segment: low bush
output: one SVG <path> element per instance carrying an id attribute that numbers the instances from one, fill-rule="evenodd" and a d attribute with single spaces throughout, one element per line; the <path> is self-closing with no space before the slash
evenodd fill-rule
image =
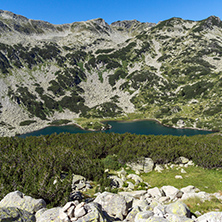
<path id="1" fill-rule="evenodd" d="M 19 126 L 20 125 L 21 126 L 26 126 L 36 122 L 35 120 L 27 120 L 20 122 Z"/>

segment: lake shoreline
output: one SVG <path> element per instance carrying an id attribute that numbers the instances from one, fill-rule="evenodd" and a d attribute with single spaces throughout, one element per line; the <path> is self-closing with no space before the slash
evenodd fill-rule
<path id="1" fill-rule="evenodd" d="M 207 132 L 212 133 L 216 132 L 212 130 L 196 128 L 188 127 L 182 127 L 184 128 L 169 126 L 162 124 L 159 120 L 155 119 L 146 119 L 142 118 L 144 119 L 133 119 L 123 120 L 109 119 L 100 121 L 98 120 L 100 122 L 104 124 L 104 123 L 111 122 L 121 123 L 140 122 L 144 121 L 151 122 L 153 122 L 152 121 L 157 123 L 161 126 L 166 127 L 169 129 L 173 129 L 190 130 L 195 130 Z M 104 132 L 107 130 L 100 130 L 90 129 L 86 129 L 79 124 L 75 122 L 72 122 L 67 124 L 53 125 L 47 125 L 38 129 L 21 134 L 17 134 L 16 136 L 20 136 L 21 137 L 26 135 L 27 134 L 31 134 L 39 131 L 49 127 L 55 127 L 70 126 L 74 126 L 80 129 L 81 130 L 86 131 L 88 131 L 84 133 L 99 132 Z M 78 133 L 82 133 L 84 132 L 80 132 Z"/>
<path id="2" fill-rule="evenodd" d="M 161 125 L 169 128 L 178 129 L 185 129 L 198 130 L 202 131 L 217 132 L 221 132 L 219 131 L 215 131 L 207 129 L 196 128 L 192 127 L 181 127 L 171 126 L 164 124 L 162 124 L 159 120 L 151 118 L 152 119 L 135 119 L 129 120 L 131 119 L 127 120 L 111 120 L 107 121 L 105 120 L 100 122 L 107 122 L 111 121 L 120 122 L 130 122 L 145 121 L 154 121 Z"/>

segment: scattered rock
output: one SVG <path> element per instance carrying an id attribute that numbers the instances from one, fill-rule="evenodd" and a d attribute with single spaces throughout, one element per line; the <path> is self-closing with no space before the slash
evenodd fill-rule
<path id="1" fill-rule="evenodd" d="M 135 181 L 136 183 L 137 184 L 143 182 L 142 178 L 135 174 L 129 174 L 127 177 L 127 179 L 131 179 Z"/>
<path id="2" fill-rule="evenodd" d="M 128 187 L 126 188 L 133 190 L 135 186 L 134 185 L 134 184 L 128 181 L 127 180 Z"/>
<path id="3" fill-rule="evenodd" d="M 160 204 L 156 206 L 156 208 L 155 206 L 153 210 L 154 216 L 159 217 L 164 217 L 165 211 L 164 206 L 163 206 Z"/>
<path id="4" fill-rule="evenodd" d="M 189 160 L 187 164 L 184 165 L 190 166 L 194 166 L 195 165 L 191 159 L 190 162 Z"/>
<path id="5" fill-rule="evenodd" d="M 86 221 L 95 222 L 107 222 L 109 221 L 107 217 L 106 216 L 106 215 L 102 210 L 100 205 L 94 202 L 92 202 L 90 203 L 85 205 L 84 207 L 86 210 L 87 214 L 80 218 L 78 218 L 78 220 L 75 218 L 77 222 L 88 222 Z"/>
<path id="6" fill-rule="evenodd" d="M 163 169 L 164 170 L 163 166 L 162 166 L 158 164 L 157 163 L 154 169 L 156 171 L 160 173 L 162 173 Z"/>
<path id="7" fill-rule="evenodd" d="M 116 176 L 109 176 L 109 177 L 111 180 L 111 186 L 115 188 L 122 188 L 124 183 L 123 180 Z"/>
<path id="8" fill-rule="evenodd" d="M 79 191 L 74 191 L 69 195 L 69 199 L 72 201 L 76 201 L 74 200 L 81 201 L 83 198 L 83 196 L 81 192 Z"/>
<path id="9" fill-rule="evenodd" d="M 147 173 L 152 171 L 154 167 L 154 163 L 152 159 L 150 158 L 141 158 L 141 159 L 134 163 L 132 163 L 128 164 L 130 163 L 126 164 L 133 169 L 132 170 L 139 172 L 142 172 Z"/>
<path id="10" fill-rule="evenodd" d="M 87 213 L 84 207 L 85 204 L 83 203 L 79 203 L 81 204 L 77 205 L 74 211 L 75 218 L 79 218 L 82 217 Z"/>
<path id="11" fill-rule="evenodd" d="M 180 175 L 176 175 L 175 178 L 176 179 L 182 179 L 184 178 Z"/>
<path id="12" fill-rule="evenodd" d="M 124 192 L 120 192 L 117 194 L 124 196 L 124 197 L 129 196 L 133 198 L 140 199 L 143 195 L 144 197 L 147 192 L 146 190 L 135 190 L 137 191 Z"/>
<path id="13" fill-rule="evenodd" d="M 81 189 L 85 188 L 86 184 L 86 178 L 80 175 L 73 175 L 72 181 L 72 185 L 70 186 L 72 186 L 72 190 L 74 191 L 83 190 Z"/>
<path id="14" fill-rule="evenodd" d="M 147 220 L 145 221 L 148 222 L 168 222 L 168 220 L 162 217 L 152 217 Z"/>
<path id="15" fill-rule="evenodd" d="M 94 202 L 99 204 L 101 205 L 103 210 L 106 211 L 109 216 L 109 217 L 122 220 L 127 215 L 128 211 L 128 209 L 126 201 L 124 197 L 124 196 L 118 194 L 108 193 L 110 192 L 105 192 L 99 195 L 98 195 L 94 201 Z"/>
<path id="16" fill-rule="evenodd" d="M 153 188 L 149 189 L 148 188 L 148 193 L 150 196 L 151 197 L 157 199 L 158 199 L 163 196 L 165 196 L 165 193 L 163 192 L 164 191 L 156 187 Z"/>
<path id="17" fill-rule="evenodd" d="M 35 199 L 29 196 L 27 196 L 21 192 L 19 191 L 15 191 L 6 195 L 0 202 L 0 208 L 12 207 L 27 211 L 31 213 L 34 213 L 41 209 L 46 207 L 46 204 L 44 200 L 42 199 Z"/>
<path id="18" fill-rule="evenodd" d="M 98 222 L 120 221 L 131 222 L 146 222 L 150 221 L 157 222 L 165 221 L 180 222 L 207 222 L 222 221 L 222 212 L 211 212 L 203 215 L 195 214 L 201 217 L 195 218 L 194 215 L 191 219 L 191 213 L 189 209 L 181 200 L 193 197 L 197 197 L 204 201 L 212 198 L 213 194 L 209 194 L 198 189 L 191 185 L 185 187 L 180 190 L 172 186 L 164 186 L 160 188 L 155 187 L 147 190 L 140 190 L 128 192 L 119 192 L 119 194 L 115 194 L 107 192 L 97 193 L 97 198 L 91 198 L 90 203 L 86 202 L 81 202 L 82 198 L 82 193 L 78 190 L 91 184 L 83 177 L 79 175 L 73 175 L 72 188 L 75 188 L 69 197 L 71 201 L 65 204 L 62 208 L 60 207 L 50 209 L 46 209 L 45 201 L 41 199 L 36 200 L 18 191 L 10 193 L 3 198 L 0 202 L 0 221 L 30 221 L 43 222 L 47 221 L 62 222 L 68 222 L 72 221 L 83 222 L 87 221 Z M 125 189 L 123 180 L 121 178 L 130 179 L 134 180 L 136 185 L 143 182 L 142 178 L 135 174 L 129 174 L 126 178 L 127 172 L 122 168 L 122 170 L 117 172 L 118 176 L 110 176 L 115 187 Z M 164 166 L 177 167 L 180 171 L 182 174 L 187 172 L 182 168 L 187 164 L 191 164 L 189 160 L 181 156 L 177 161 L 180 165 L 170 164 Z M 125 182 L 128 184 L 128 189 L 134 189 L 134 184 L 128 181 Z M 164 168 L 160 165 L 156 165 L 155 170 L 156 170 L 161 172 Z M 222 199 L 221 193 L 215 193 L 214 196 L 219 199 Z M 174 177 L 182 180 L 182 176 L 178 175 Z M 171 202 L 169 205 L 163 205 Z M 145 168 L 143 164 L 143 171 Z"/>
<path id="19" fill-rule="evenodd" d="M 142 171 L 136 170 L 135 169 L 135 174 L 140 175 Z"/>
<path id="20" fill-rule="evenodd" d="M 167 205 L 165 209 L 166 213 L 170 214 L 174 214 L 179 216 L 182 217 L 186 217 L 191 218 L 191 213 L 188 207 L 184 203 L 180 201 L 175 201 L 177 202 L 172 203 L 168 205 Z"/>
<path id="21" fill-rule="evenodd" d="M 190 218 L 184 217 L 182 215 L 182 217 L 175 214 L 166 214 L 165 217 L 167 220 L 167 221 L 174 222 L 194 222 L 194 220 Z"/>
<path id="22" fill-rule="evenodd" d="M 161 197 L 157 200 L 161 203 L 166 203 L 170 201 L 170 197 L 169 197 L 163 196 L 165 197 Z"/>
<path id="23" fill-rule="evenodd" d="M 135 218 L 137 214 L 138 213 L 142 211 L 139 206 L 136 206 L 130 210 L 125 220 L 128 222 L 134 222 L 135 220 Z"/>
<path id="24" fill-rule="evenodd" d="M 164 191 L 165 195 L 165 196 L 170 197 L 171 200 L 175 200 L 181 192 L 180 190 L 172 186 L 163 186 L 161 189 L 163 193 Z"/>
<path id="25" fill-rule="evenodd" d="M 147 221 L 147 219 L 155 215 L 154 214 L 152 211 L 144 211 L 142 212 L 138 212 L 135 217 L 135 220 L 133 221 L 138 222 L 142 222 Z"/>
<path id="26" fill-rule="evenodd" d="M 176 123 L 179 128 L 182 128 L 186 125 L 185 122 L 181 119 L 176 122 L 178 123 Z"/>
<path id="27" fill-rule="evenodd" d="M 175 162 L 175 163 L 180 164 L 185 164 L 189 162 L 189 159 L 186 158 L 182 156 L 178 158 Z"/>
<path id="28" fill-rule="evenodd" d="M 183 188 L 180 190 L 184 193 L 193 193 L 201 191 L 200 190 L 194 186 L 190 185 L 188 186 Z"/>
<path id="29" fill-rule="evenodd" d="M 207 213 L 197 218 L 196 222 L 221 222 L 222 220 L 222 212 L 210 212 L 208 213 Z"/>
<path id="30" fill-rule="evenodd" d="M 119 178 L 126 177 L 127 173 L 124 169 L 123 167 L 120 172 L 119 170 L 117 173 L 117 174 Z"/>
<path id="31" fill-rule="evenodd" d="M 35 222 L 36 220 L 34 215 L 29 212 L 20 209 L 15 207 L 3 207 L 5 208 L 0 208 L 0 221 L 5 222 L 21 221 L 30 222 Z"/>
<path id="32" fill-rule="evenodd" d="M 145 158 L 144 161 L 144 170 L 143 168 L 144 173 L 147 173 L 152 171 L 154 167 L 154 163 L 152 159 L 150 158 Z"/>
<path id="33" fill-rule="evenodd" d="M 182 167 L 181 172 L 182 173 L 187 173 Z"/>
<path id="34" fill-rule="evenodd" d="M 138 200 L 139 199 L 134 199 L 133 203 L 133 207 L 134 207 L 138 206 L 143 212 L 144 210 L 149 208 L 149 204 L 147 200 L 146 199 L 142 199 Z"/>

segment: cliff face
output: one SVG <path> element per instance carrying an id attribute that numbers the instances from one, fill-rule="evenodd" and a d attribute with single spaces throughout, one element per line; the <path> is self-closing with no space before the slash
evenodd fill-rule
<path id="1" fill-rule="evenodd" d="M 222 104 L 220 100 L 222 92 L 222 67 L 221 63 L 222 49 L 222 23 L 219 18 L 213 16 L 198 22 L 174 18 L 154 24 L 150 23 L 142 23 L 136 20 L 128 21 L 118 21 L 109 25 L 102 19 L 98 19 L 61 25 L 54 25 L 47 22 L 31 20 L 19 15 L 0 10 L 0 122 L 1 126 L 0 135 L 12 135 L 40 128 L 55 120 L 66 119 L 73 121 L 78 117 L 88 117 L 99 118 L 114 117 L 136 112 L 148 118 L 155 118 L 168 125 L 213 129 L 222 129 L 221 112 Z"/>

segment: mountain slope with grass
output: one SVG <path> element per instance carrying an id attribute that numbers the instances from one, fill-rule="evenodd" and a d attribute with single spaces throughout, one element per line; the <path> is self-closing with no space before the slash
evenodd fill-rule
<path id="1" fill-rule="evenodd" d="M 47 22 L 32 20 L 10 12 L 0 10 L 0 136 L 10 136 L 35 130 L 56 122 L 74 123 L 81 119 L 98 119 L 111 118 L 128 119 L 135 113 L 139 118 L 156 119 L 166 125 L 177 127 L 189 127 L 213 130 L 222 130 L 222 104 L 220 99 L 222 95 L 222 67 L 221 63 L 222 49 L 222 23 L 219 18 L 213 16 L 201 21 L 192 21 L 174 18 L 154 24 L 150 23 L 142 23 L 136 20 L 115 22 L 110 25 L 100 18 L 82 22 L 75 22 L 70 24 L 54 25 Z"/>

